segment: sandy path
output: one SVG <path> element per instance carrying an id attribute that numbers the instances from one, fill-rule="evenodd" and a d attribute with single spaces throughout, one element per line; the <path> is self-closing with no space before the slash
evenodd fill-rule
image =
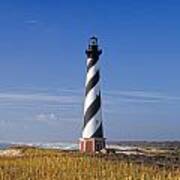
<path id="1" fill-rule="evenodd" d="M 21 150 L 15 149 L 9 149 L 5 150 L 0 150 L 0 157 L 15 157 L 23 155 L 22 154 Z"/>

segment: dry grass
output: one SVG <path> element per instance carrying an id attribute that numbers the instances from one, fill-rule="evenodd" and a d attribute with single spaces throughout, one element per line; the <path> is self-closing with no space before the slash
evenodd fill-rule
<path id="1" fill-rule="evenodd" d="M 110 158 L 103 158 L 103 156 L 97 155 L 91 156 L 83 154 L 76 152 L 65 152 L 53 150 L 44 150 L 32 148 L 28 148 L 26 149 L 22 149 L 22 156 L 18 157 L 0 157 L 0 179 L 3 180 L 67 180 L 86 180 L 90 179 L 109 180 L 169 180 L 180 180 L 180 168 L 160 168 L 156 166 L 150 165 L 137 164 L 132 162 L 128 162 L 123 160 L 113 160 Z"/>

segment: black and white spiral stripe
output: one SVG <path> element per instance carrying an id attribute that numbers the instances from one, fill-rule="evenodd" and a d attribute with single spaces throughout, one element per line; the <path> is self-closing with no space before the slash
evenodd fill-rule
<path id="1" fill-rule="evenodd" d="M 86 91 L 85 96 L 86 94 L 84 105 L 84 124 L 83 135 L 82 133 L 83 138 L 103 138 L 102 118 L 101 105 L 101 101 L 100 82 L 100 75 L 99 60 L 99 56 L 89 56 L 87 60 L 87 68 L 86 87 Z"/>

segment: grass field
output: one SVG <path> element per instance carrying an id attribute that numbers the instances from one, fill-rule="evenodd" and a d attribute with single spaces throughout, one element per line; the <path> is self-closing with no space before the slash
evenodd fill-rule
<path id="1" fill-rule="evenodd" d="M 116 158 L 116 155 L 105 155 L 101 154 L 93 155 L 89 155 L 81 154 L 77 152 L 69 152 L 54 150 L 48 150 L 33 148 L 20 148 L 21 153 L 20 155 L 11 157 L 5 156 L 0 157 L 0 179 L 3 180 L 67 180 L 86 180 L 90 179 L 107 180 L 168 180 L 180 180 L 180 168 L 176 166 L 166 167 L 167 166 L 160 167 L 155 164 L 151 164 L 137 163 L 126 158 L 122 159 Z"/>

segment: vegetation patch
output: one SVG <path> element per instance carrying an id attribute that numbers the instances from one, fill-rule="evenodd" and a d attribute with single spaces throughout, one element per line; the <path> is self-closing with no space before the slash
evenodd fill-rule
<path id="1" fill-rule="evenodd" d="M 152 161 L 151 163 L 143 162 L 137 163 L 137 157 L 133 156 L 128 156 L 116 154 L 93 154 L 82 154 L 76 151 L 67 151 L 53 150 L 33 148 L 14 148 L 17 150 L 21 151 L 21 156 L 0 156 L 0 179 L 3 180 L 57 180 L 64 179 L 62 180 L 70 179 L 68 180 L 100 179 L 107 180 L 111 179 L 124 180 L 167 180 L 180 180 L 180 166 L 159 166 Z"/>

